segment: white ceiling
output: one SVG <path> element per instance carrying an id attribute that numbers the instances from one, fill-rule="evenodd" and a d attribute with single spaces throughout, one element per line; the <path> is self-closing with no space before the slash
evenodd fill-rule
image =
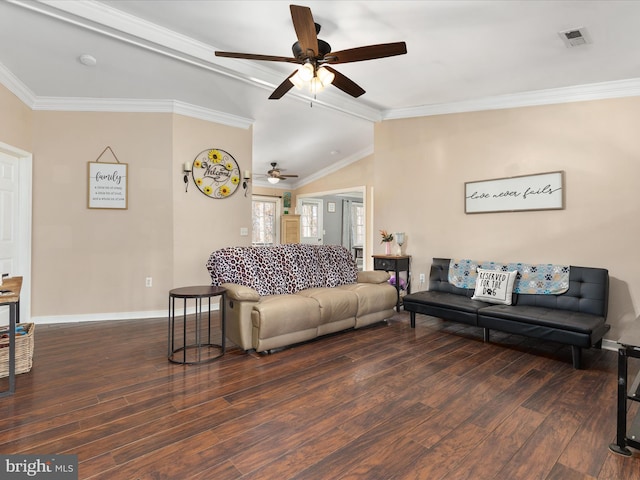
<path id="1" fill-rule="evenodd" d="M 34 109 L 146 111 L 175 111 L 248 128 L 253 124 L 254 136 L 252 171 L 264 174 L 274 160 L 288 173 L 300 173 L 300 180 L 282 183 L 291 189 L 373 152 L 373 123 L 384 119 L 460 111 L 640 94 L 640 1 L 591 0 L 515 1 L 324 1 L 296 2 L 311 8 L 315 21 L 323 26 L 319 36 L 337 50 L 373 44 L 406 41 L 408 55 L 334 66 L 366 90 L 366 94 L 355 100 L 332 86 L 314 98 L 293 89 L 280 100 L 267 100 L 270 94 L 295 68 L 294 64 L 230 59 L 213 56 L 215 50 L 289 56 L 295 37 L 287 1 L 204 1 L 180 0 L 28 1 L 0 0 L 0 80 Z M 568 49 L 557 32 L 585 26 L 593 43 Z M 98 65 L 88 68 L 77 60 L 82 53 L 95 56 Z M 224 148 L 224 139 L 212 138 L 210 147 Z M 251 160 L 237 158 L 243 169 Z"/>

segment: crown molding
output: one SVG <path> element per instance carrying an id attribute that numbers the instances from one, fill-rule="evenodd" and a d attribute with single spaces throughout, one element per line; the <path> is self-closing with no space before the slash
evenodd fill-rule
<path id="1" fill-rule="evenodd" d="M 10 91 L 27 106 L 33 109 L 37 96 L 25 85 L 9 70 L 0 62 L 0 83 L 6 87 Z"/>
<path id="2" fill-rule="evenodd" d="M 114 99 L 84 98 L 36 97 L 32 107 L 33 110 L 52 111 L 97 112 L 132 113 L 173 113 L 229 126 L 247 129 L 253 125 L 254 120 L 221 112 L 174 100 Z"/>
<path id="3" fill-rule="evenodd" d="M 504 95 L 458 102 L 439 104 L 388 110 L 383 113 L 383 120 L 408 118 L 456 113 L 546 105 L 617 98 L 640 96 L 640 78 L 624 80 L 589 84 Z"/>

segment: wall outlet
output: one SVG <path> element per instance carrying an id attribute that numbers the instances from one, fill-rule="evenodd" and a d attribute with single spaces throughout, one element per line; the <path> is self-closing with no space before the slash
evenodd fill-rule
<path id="1" fill-rule="evenodd" d="M 152 287 L 152 277 L 146 277 L 145 280 L 145 285 L 147 288 Z"/>
<path id="2" fill-rule="evenodd" d="M 420 283 L 424 283 L 425 281 L 425 275 L 424 273 L 420 273 L 419 278 Z"/>

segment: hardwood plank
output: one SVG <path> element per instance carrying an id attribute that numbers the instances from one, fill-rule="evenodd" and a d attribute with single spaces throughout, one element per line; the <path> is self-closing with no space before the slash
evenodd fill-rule
<path id="1" fill-rule="evenodd" d="M 557 461 L 559 456 L 578 428 L 580 423 L 575 413 L 561 407 L 549 414 L 536 430 L 510 460 L 505 467 L 498 473 L 497 478 L 520 479 L 545 478 L 553 468 Z"/>
<path id="2" fill-rule="evenodd" d="M 467 456 L 451 471 L 449 477 L 458 480 L 469 480 L 499 478 L 497 474 L 522 447 L 528 439 L 544 420 L 544 415 L 522 407 L 518 407 L 509 414 L 495 429 L 487 430 L 489 434 L 471 450 Z"/>
<path id="3" fill-rule="evenodd" d="M 595 480 L 595 477 L 582 473 L 564 465 L 559 463 L 555 463 L 554 467 L 550 473 L 545 480 Z"/>
<path id="4" fill-rule="evenodd" d="M 332 335 L 268 355 L 243 352 L 232 346 L 224 357 L 210 364 L 187 366 L 170 364 L 166 357 L 166 318 L 37 326 L 33 371 L 17 376 L 17 394 L 0 400 L 0 450 L 4 453 L 69 453 L 79 455 L 80 478 L 126 480 L 160 478 L 241 480 L 330 478 L 343 479 L 520 479 L 638 479 L 638 451 L 629 459 L 609 453 L 607 446 L 615 437 L 616 352 L 592 350 L 585 352 L 587 370 L 572 369 L 570 350 L 564 346 L 493 331 L 491 343 L 482 342 L 482 329 L 421 316 L 415 329 L 409 327 L 409 315 L 401 311 L 386 323 Z M 639 370 L 640 362 L 630 362 L 630 376 Z"/>

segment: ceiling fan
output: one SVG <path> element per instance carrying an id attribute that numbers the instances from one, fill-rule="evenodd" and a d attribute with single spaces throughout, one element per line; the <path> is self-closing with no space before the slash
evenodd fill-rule
<path id="1" fill-rule="evenodd" d="M 369 60 L 405 54 L 407 54 L 406 42 L 400 42 L 372 45 L 331 52 L 331 46 L 326 42 L 316 37 L 322 27 L 315 22 L 309 7 L 290 5 L 292 21 L 298 40 L 292 45 L 293 57 L 288 57 L 216 51 L 215 56 L 244 59 L 295 63 L 300 64 L 299 68 L 280 84 L 268 99 L 279 99 L 295 85 L 300 89 L 306 82 L 314 95 L 330 84 L 356 98 L 365 93 L 364 89 L 351 80 L 328 65 Z"/>
<path id="2" fill-rule="evenodd" d="M 272 168 L 267 172 L 267 181 L 272 184 L 276 184 L 281 180 L 286 180 L 289 178 L 297 178 L 299 175 L 284 175 L 281 173 L 281 169 L 277 167 L 276 161 L 271 163 Z"/>

